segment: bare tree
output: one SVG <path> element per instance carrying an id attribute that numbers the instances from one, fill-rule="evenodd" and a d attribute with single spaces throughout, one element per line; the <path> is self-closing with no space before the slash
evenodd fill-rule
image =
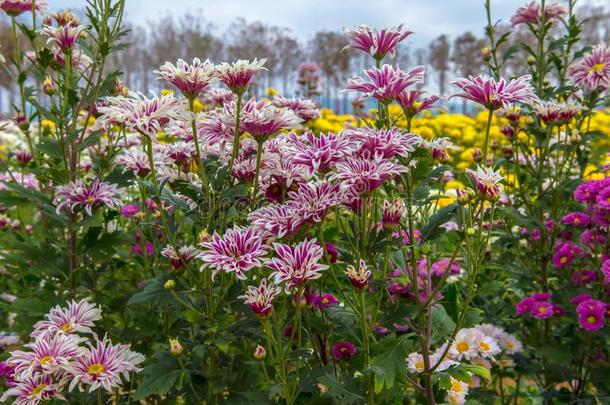
<path id="1" fill-rule="evenodd" d="M 472 32 L 466 32 L 458 36 L 454 41 L 452 55 L 452 61 L 454 64 L 454 70 L 457 75 L 463 77 L 467 77 L 478 73 L 483 65 L 482 55 L 481 50 L 485 44 L 485 41 L 476 37 Z M 463 99 L 462 107 L 463 113 L 466 113 L 466 100 Z"/>
<path id="2" fill-rule="evenodd" d="M 351 58 L 351 53 L 343 49 L 348 42 L 347 37 L 342 33 L 330 31 L 320 31 L 314 36 L 309 45 L 313 60 L 318 64 L 325 78 L 327 99 L 330 107 L 331 94 L 331 90 L 337 90 L 340 85 L 345 79 L 350 72 Z"/>
<path id="3" fill-rule="evenodd" d="M 446 77 L 449 70 L 450 54 L 450 46 L 446 35 L 443 34 L 430 43 L 428 57 L 428 61 L 431 66 L 438 74 L 439 92 L 442 96 L 445 93 Z"/>

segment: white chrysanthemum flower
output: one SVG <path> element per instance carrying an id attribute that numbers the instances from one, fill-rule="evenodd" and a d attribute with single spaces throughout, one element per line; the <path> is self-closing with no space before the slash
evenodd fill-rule
<path id="1" fill-rule="evenodd" d="M 413 352 L 408 355 L 407 360 L 407 367 L 409 372 L 414 373 L 419 373 L 423 372 L 425 368 L 424 359 L 421 353 Z"/>

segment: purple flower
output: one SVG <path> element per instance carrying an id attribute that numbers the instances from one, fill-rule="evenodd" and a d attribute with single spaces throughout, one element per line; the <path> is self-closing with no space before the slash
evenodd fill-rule
<path id="1" fill-rule="evenodd" d="M 192 100 L 201 94 L 207 87 L 211 83 L 218 81 L 214 65 L 208 60 L 201 62 L 199 58 L 194 58 L 191 65 L 179 58 L 175 66 L 171 63 L 167 62 L 158 69 L 160 70 L 153 72 L 159 75 L 160 79 L 172 84 L 178 88 L 187 99 Z"/>
<path id="2" fill-rule="evenodd" d="M 361 25 L 355 28 L 344 30 L 351 41 L 345 48 L 357 49 L 369 54 L 378 60 L 383 59 L 387 54 L 390 58 L 394 58 L 398 44 L 410 35 L 412 31 L 402 31 L 402 24 L 395 28 L 384 28 L 379 30 L 373 29 L 365 25 Z"/>
<path id="3" fill-rule="evenodd" d="M 329 242 L 325 242 L 325 248 L 326 252 L 329 257 L 329 261 L 333 264 L 337 262 L 339 254 L 338 250 L 335 245 Z"/>
<path id="4" fill-rule="evenodd" d="M 443 258 L 432 264 L 431 269 L 431 274 L 434 276 L 440 277 L 444 275 L 448 267 L 451 260 L 447 258 Z M 459 275 L 462 271 L 460 264 L 456 261 L 454 261 L 451 266 L 448 273 L 450 275 Z"/>
<path id="5" fill-rule="evenodd" d="M 404 202 L 400 199 L 396 199 L 391 202 L 387 200 L 384 200 L 382 214 L 382 223 L 385 230 L 392 231 L 396 231 L 400 226 L 401 221 L 403 215 L 405 211 L 405 207 Z"/>
<path id="6" fill-rule="evenodd" d="M 246 273 L 253 268 L 260 267 L 267 248 L 262 243 L 262 238 L 251 228 L 241 228 L 237 226 L 226 231 L 222 237 L 216 233 L 212 236 L 212 241 L 201 243 L 202 251 L 196 257 L 205 263 L 201 266 L 202 270 L 208 267 L 213 268 L 212 277 L 221 272 L 230 273 L 234 273 L 237 278 L 241 280 L 247 280 Z"/>
<path id="7" fill-rule="evenodd" d="M 292 141 L 291 148 L 294 152 L 291 158 L 293 164 L 299 166 L 305 167 L 308 176 L 313 176 L 315 172 L 325 173 L 331 170 L 337 161 L 339 161 L 349 154 L 351 150 L 349 140 L 344 136 L 330 133 L 326 134 L 322 133 L 318 134 L 309 131 L 299 137 L 292 132 L 288 137 Z"/>
<path id="8" fill-rule="evenodd" d="M 274 299 L 280 292 L 280 288 L 273 284 L 274 283 L 267 284 L 268 280 L 263 278 L 259 286 L 258 287 L 252 286 L 248 286 L 246 293 L 236 298 L 243 300 L 246 305 L 248 305 L 255 314 L 260 317 L 266 317 L 271 315 L 273 308 L 272 304 Z"/>
<path id="9" fill-rule="evenodd" d="M 398 68 L 394 69 L 391 65 L 384 64 L 380 69 L 376 68 L 364 71 L 369 81 L 359 77 L 348 79 L 345 91 L 357 91 L 363 93 L 361 98 L 372 97 L 383 103 L 388 104 L 395 100 L 406 88 L 412 85 L 422 83 L 425 70 L 424 66 L 416 66 L 408 72 L 404 72 Z"/>
<path id="10" fill-rule="evenodd" d="M 0 379 L 4 379 L 5 384 L 9 387 L 13 387 L 15 385 L 14 376 L 13 378 L 14 372 L 14 366 L 10 365 L 8 362 L 4 361 L 0 361 Z"/>
<path id="11" fill-rule="evenodd" d="M 25 12 L 32 11 L 34 4 L 37 11 L 43 11 L 46 7 L 46 0 L 35 0 L 35 4 L 33 0 L 2 0 L 0 3 L 0 7 L 4 12 L 10 16 L 15 17 Z"/>
<path id="12" fill-rule="evenodd" d="M 594 47 L 592 51 L 581 58 L 572 65 L 569 71 L 571 77 L 575 84 L 584 86 L 587 91 L 603 91 L 610 86 L 610 48 L 601 43 Z"/>
<path id="13" fill-rule="evenodd" d="M 298 218 L 294 214 L 291 209 L 283 205 L 272 204 L 267 206 L 262 207 L 252 212 L 248 216 L 248 220 L 252 228 L 265 239 L 272 238 L 282 238 L 291 235 L 299 229 L 302 225 Z"/>
<path id="14" fill-rule="evenodd" d="M 608 258 L 603 261 L 601 268 L 601 271 L 604 277 L 604 283 L 605 285 L 610 284 L 610 258 Z"/>
<path id="15" fill-rule="evenodd" d="M 277 243 L 273 244 L 276 253 L 276 257 L 266 261 L 265 265 L 274 271 L 270 274 L 274 278 L 276 285 L 286 281 L 285 288 L 286 292 L 295 287 L 299 287 L 305 284 L 309 280 L 319 279 L 322 275 L 321 271 L 326 270 L 329 266 L 318 263 L 323 255 L 323 249 L 314 239 L 303 241 L 294 246 Z"/>
<path id="16" fill-rule="evenodd" d="M 55 27 L 50 25 L 45 25 L 40 31 L 48 37 L 47 44 L 58 47 L 60 49 L 65 52 L 74 48 L 78 40 L 85 31 L 85 27 L 69 21 L 67 24 Z"/>
<path id="17" fill-rule="evenodd" d="M 555 313 L 553 304 L 547 301 L 534 301 L 531 306 L 530 313 L 532 316 L 538 319 L 547 319 L 553 316 Z"/>
<path id="18" fill-rule="evenodd" d="M 422 111 L 434 108 L 442 110 L 442 106 L 434 105 L 440 101 L 444 101 L 443 98 L 435 95 L 425 98 L 419 98 L 427 92 L 420 90 L 413 90 L 411 91 L 405 91 L 399 94 L 397 98 L 397 102 L 402 108 L 407 118 L 412 118 Z"/>
<path id="19" fill-rule="evenodd" d="M 251 104 L 250 108 L 244 107 L 241 119 L 241 126 L 242 130 L 248 133 L 258 142 L 263 142 L 273 135 L 281 131 L 279 130 L 300 128 L 301 119 L 291 110 L 277 107 L 261 101 L 261 102 Z"/>
<path id="20" fill-rule="evenodd" d="M 468 79 L 464 78 L 451 82 L 463 92 L 451 97 L 461 97 L 475 102 L 480 104 L 486 108 L 492 110 L 502 108 L 509 109 L 510 103 L 519 102 L 529 104 L 537 100 L 534 90 L 530 85 L 531 75 L 526 75 L 522 76 L 507 83 L 502 77 L 499 81 L 489 77 L 480 75 L 476 76 L 470 76 Z"/>
<path id="21" fill-rule="evenodd" d="M 578 186 L 574 192 L 573 196 L 575 200 L 582 203 L 593 204 L 596 202 L 596 198 L 598 193 L 607 186 L 610 186 L 610 182 L 605 179 L 600 181 L 596 180 L 589 180 L 582 183 Z"/>
<path id="22" fill-rule="evenodd" d="M 574 305 L 578 305 L 583 302 L 588 300 L 592 299 L 592 296 L 589 294 L 584 293 L 586 294 L 580 294 L 573 297 L 570 301 L 570 303 Z"/>
<path id="23" fill-rule="evenodd" d="M 73 214 L 76 207 L 83 206 L 87 215 L 92 215 L 93 208 L 100 205 L 105 205 L 111 209 L 121 205 L 121 201 L 117 198 L 120 194 L 116 185 L 102 182 L 97 178 L 88 186 L 80 179 L 68 182 L 66 185 L 58 186 L 55 193 L 54 203 L 58 204 L 57 209 L 58 214 L 63 209 L 67 207 Z"/>
<path id="24" fill-rule="evenodd" d="M 518 8 L 515 15 L 511 19 L 511 24 L 514 26 L 521 24 L 525 24 L 532 25 L 539 24 L 542 18 L 542 13 L 541 6 L 535 1 Z M 567 15 L 567 9 L 559 3 L 551 3 L 544 6 L 544 16 L 545 22 L 553 22 L 566 15 Z"/>
<path id="25" fill-rule="evenodd" d="M 122 206 L 120 210 L 121 215 L 125 217 L 126 218 L 132 218 L 137 215 L 140 211 L 140 209 L 138 205 L 132 204 L 129 204 Z"/>
<path id="26" fill-rule="evenodd" d="M 580 212 L 573 212 L 566 215 L 562 218 L 562 224 L 569 225 L 577 227 L 587 227 L 590 223 L 591 219 L 587 214 Z"/>
<path id="27" fill-rule="evenodd" d="M 608 186 L 603 189 L 597 193 L 596 199 L 596 203 L 597 203 L 599 208 L 606 210 L 610 210 L 610 186 Z"/>
<path id="28" fill-rule="evenodd" d="M 589 299 L 578 304 L 576 311 L 578 315 L 578 320 L 581 327 L 582 328 L 590 332 L 598 331 L 604 327 L 606 308 L 606 304 L 598 300 L 593 299 Z"/>
<path id="29" fill-rule="evenodd" d="M 323 310 L 327 309 L 330 307 L 339 303 L 338 299 L 332 294 L 325 293 L 321 294 L 315 294 L 309 297 L 308 297 L 310 301 L 313 308 Z"/>
<path id="30" fill-rule="evenodd" d="M 324 218 L 329 209 L 340 203 L 340 198 L 339 185 L 323 181 L 304 183 L 299 187 L 297 191 L 290 191 L 288 194 L 287 206 L 295 217 L 295 222 L 300 223 L 314 223 L 321 222 Z"/>
<path id="31" fill-rule="evenodd" d="M 68 302 L 68 307 L 64 308 L 57 306 L 51 309 L 47 315 L 45 315 L 46 320 L 39 321 L 34 325 L 34 329 L 30 336 L 36 338 L 47 334 L 66 333 L 93 333 L 92 329 L 94 322 L 101 319 L 101 309 L 94 304 L 90 304 L 87 300 L 84 299 L 78 302 L 74 301 Z"/>
<path id="32" fill-rule="evenodd" d="M 191 245 L 187 245 L 179 247 L 177 253 L 173 246 L 168 245 L 161 251 L 161 255 L 169 259 L 172 266 L 175 270 L 180 270 L 182 267 L 199 254 L 199 250 Z"/>
<path id="33" fill-rule="evenodd" d="M 60 387 L 53 380 L 51 376 L 39 374 L 37 374 L 18 382 L 12 387 L 5 391 L 0 398 L 0 402 L 4 402 L 11 397 L 15 397 L 14 404 L 25 405 L 36 405 L 41 401 L 49 400 L 55 398 L 61 400 L 66 400 L 60 393 Z"/>
<path id="34" fill-rule="evenodd" d="M 333 357 L 337 360 L 349 360 L 354 357 L 357 351 L 355 346 L 353 343 L 346 341 L 342 341 L 333 345 L 332 350 Z"/>
<path id="35" fill-rule="evenodd" d="M 386 181 L 402 173 L 407 171 L 407 168 L 401 165 L 397 165 L 379 156 L 377 156 L 370 160 L 362 158 L 348 158 L 346 161 L 337 163 L 337 173 L 331 175 L 331 179 L 337 179 L 342 181 L 342 188 L 352 190 L 359 195 L 372 192 Z"/>
<path id="36" fill-rule="evenodd" d="M 353 287 L 358 290 L 366 290 L 368 287 L 368 283 L 371 275 L 371 271 L 368 268 L 365 261 L 361 259 L 359 262 L 359 265 L 357 269 L 351 265 L 347 266 L 345 273 L 349 279 Z"/>
<path id="37" fill-rule="evenodd" d="M 562 268 L 570 265 L 574 259 L 574 255 L 569 247 L 563 247 L 553 254 L 552 258 L 552 262 L 554 266 L 558 268 Z"/>
<path id="38" fill-rule="evenodd" d="M 603 245 L 605 242 L 605 236 L 601 233 L 595 230 L 589 229 L 583 231 L 580 237 L 581 242 L 585 245 L 593 249 L 597 246 Z"/>
<path id="39" fill-rule="evenodd" d="M 142 241 L 141 243 L 138 239 L 137 243 L 133 244 L 130 249 L 131 253 L 140 256 L 145 256 L 143 255 L 149 256 L 153 255 L 154 251 L 154 244 L 150 241 L 146 241 L 144 244 L 144 251 L 141 245 Z"/>
<path id="40" fill-rule="evenodd" d="M 598 281 L 598 275 L 595 271 L 587 270 L 580 270 L 574 272 L 572 276 L 572 283 L 575 285 L 587 285 L 592 283 Z"/>

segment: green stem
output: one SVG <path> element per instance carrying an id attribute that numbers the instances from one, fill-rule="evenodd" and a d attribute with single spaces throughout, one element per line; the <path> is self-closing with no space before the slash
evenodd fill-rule
<path id="1" fill-rule="evenodd" d="M 253 187 L 252 202 L 252 209 L 255 209 L 256 205 L 256 201 L 259 187 L 259 181 L 260 167 L 262 155 L 264 141 L 258 141 L 257 144 L 256 167 L 255 171 L 255 175 Z"/>
<path id="2" fill-rule="evenodd" d="M 233 143 L 232 154 L 229 164 L 228 171 L 228 175 L 231 176 L 231 174 L 235 159 L 237 158 L 239 152 L 240 140 L 240 117 L 242 105 L 242 101 L 243 93 L 239 93 L 241 94 L 237 94 L 236 106 L 235 117 L 235 126 Z"/>
<path id="3" fill-rule="evenodd" d="M 488 149 L 489 139 L 491 124 L 493 117 L 493 110 L 489 108 L 488 112 L 488 116 L 484 140 L 483 153 L 483 161 L 486 166 L 487 163 L 488 154 L 487 156 Z"/>

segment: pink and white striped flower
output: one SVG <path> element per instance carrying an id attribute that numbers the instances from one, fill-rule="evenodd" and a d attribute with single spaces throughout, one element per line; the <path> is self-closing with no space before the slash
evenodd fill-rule
<path id="1" fill-rule="evenodd" d="M 155 138 L 157 132 L 175 121 L 190 121 L 191 116 L 187 109 L 187 105 L 185 99 L 179 99 L 170 95 L 149 98 L 140 93 L 129 92 L 129 97 L 119 96 L 105 98 L 105 105 L 99 107 L 98 111 L 101 115 L 96 122 L 95 128 L 106 128 L 110 125 L 118 124 L 123 125 L 129 130 L 140 133 L 151 138 Z"/>
<path id="2" fill-rule="evenodd" d="M 428 97 L 422 98 L 426 91 L 420 90 L 412 90 L 410 91 L 405 91 L 399 94 L 397 98 L 398 104 L 402 107 L 407 119 L 415 117 L 419 112 L 431 109 L 442 109 L 444 108 L 436 104 L 439 102 L 444 101 L 444 98 L 434 95 Z"/>
<path id="3" fill-rule="evenodd" d="M 182 268 L 184 264 L 188 263 L 200 253 L 198 249 L 191 245 L 187 245 L 179 247 L 177 253 L 173 246 L 168 245 L 161 251 L 161 255 L 169 259 L 172 266 L 176 271 Z"/>
<path id="4" fill-rule="evenodd" d="M 521 24 L 527 24 L 532 25 L 540 23 L 543 15 L 540 4 L 536 1 L 531 2 L 518 8 L 515 14 L 511 19 L 511 24 L 514 26 Z M 544 8 L 544 18 L 546 22 L 554 22 L 566 15 L 567 15 L 568 11 L 565 6 L 559 3 L 547 3 Z"/>
<path id="5" fill-rule="evenodd" d="M 101 309 L 94 304 L 91 304 L 85 299 L 78 302 L 74 301 L 68 302 L 68 308 L 63 308 L 58 305 L 51 309 L 46 316 L 47 320 L 39 321 L 34 325 L 34 330 L 29 336 L 36 338 L 43 335 L 61 333 L 94 333 L 91 329 L 96 321 L 101 320 Z"/>
<path id="6" fill-rule="evenodd" d="M 337 172 L 332 174 L 330 178 L 340 180 L 342 189 L 350 189 L 359 195 L 372 192 L 386 181 L 408 170 L 405 166 L 395 164 L 390 161 L 379 156 L 377 156 L 372 159 L 356 158 L 349 158 L 345 161 L 337 163 Z"/>
<path id="7" fill-rule="evenodd" d="M 368 268 L 364 260 L 360 260 L 359 265 L 357 269 L 352 265 L 347 266 L 345 273 L 349 279 L 351 283 L 354 288 L 359 290 L 363 290 L 367 289 L 369 279 L 371 275 L 371 271 Z"/>
<path id="8" fill-rule="evenodd" d="M 119 155 L 116 160 L 117 164 L 124 166 L 123 172 L 130 171 L 140 177 L 145 177 L 150 171 L 150 165 L 147 154 L 139 150 L 135 150 L 128 150 Z M 155 167 L 162 166 L 166 166 L 172 163 L 170 157 L 164 152 L 153 153 L 153 160 Z"/>
<path id="9" fill-rule="evenodd" d="M 244 93 L 251 81 L 255 73 L 262 70 L 267 70 L 264 66 L 266 59 L 255 59 L 251 62 L 247 60 L 239 60 L 231 64 L 227 63 L 222 63 L 216 66 L 216 73 L 219 79 L 234 93 L 239 95 Z"/>
<path id="10" fill-rule="evenodd" d="M 222 88 L 210 88 L 204 93 L 203 97 L 203 101 L 207 104 L 209 109 L 212 109 L 216 107 L 221 107 L 234 101 L 235 96 L 234 93 L 229 90 Z"/>
<path id="11" fill-rule="evenodd" d="M 320 111 L 318 107 L 314 101 L 307 99 L 296 98 L 290 99 L 280 96 L 275 96 L 271 102 L 278 107 L 286 108 L 292 111 L 300 118 L 304 121 L 312 120 L 320 116 Z"/>
<path id="12" fill-rule="evenodd" d="M 451 97 L 461 97 L 478 103 L 488 109 L 495 110 L 501 108 L 509 109 L 511 103 L 519 102 L 526 104 L 530 104 L 538 100 L 530 83 L 531 75 L 524 75 L 507 83 L 502 77 L 498 82 L 493 78 L 481 75 L 459 79 L 451 83 L 463 92 Z"/>
<path id="13" fill-rule="evenodd" d="M 277 256 L 265 262 L 265 265 L 273 270 L 271 276 L 278 285 L 285 282 L 285 291 L 287 292 L 296 287 L 301 287 L 308 281 L 320 278 L 322 275 L 321 271 L 327 270 L 328 266 L 318 262 L 323 256 L 323 248 L 313 239 L 303 241 L 294 246 L 277 243 L 273 244 Z"/>
<path id="14" fill-rule="evenodd" d="M 64 52 L 68 51 L 75 47 L 79 38 L 84 34 L 85 30 L 84 26 L 69 22 L 69 23 L 55 27 L 56 26 L 46 25 L 39 31 L 47 36 L 48 36 L 47 44 L 56 46 Z"/>
<path id="15" fill-rule="evenodd" d="M 467 173 L 471 178 L 475 184 L 478 192 L 481 197 L 489 201 L 494 202 L 499 199 L 501 190 L 501 182 L 503 178 L 501 174 L 490 167 L 478 166 L 476 171 L 469 169 L 468 168 Z"/>
<path id="16" fill-rule="evenodd" d="M 570 76 L 575 84 L 584 86 L 587 91 L 605 91 L 610 85 L 610 48 L 605 45 L 600 43 L 594 47 L 592 51 L 581 58 L 569 69 Z"/>
<path id="17" fill-rule="evenodd" d="M 55 193 L 54 203 L 58 204 L 57 209 L 58 214 L 63 209 L 67 207 L 73 214 L 75 209 L 82 206 L 88 215 L 92 215 L 93 208 L 105 204 L 108 208 L 112 209 L 122 204 L 118 198 L 120 194 L 119 190 L 116 185 L 103 182 L 97 178 L 88 186 L 83 180 L 79 179 L 68 182 L 66 185 L 58 186 Z"/>
<path id="18" fill-rule="evenodd" d="M 262 244 L 262 239 L 260 235 L 255 232 L 253 228 L 242 228 L 237 226 L 226 231 L 222 237 L 216 233 L 212 236 L 212 241 L 201 243 L 202 251 L 196 257 L 204 262 L 200 269 L 212 268 L 212 277 L 221 272 L 228 273 L 235 273 L 236 278 L 243 280 L 247 279 L 246 273 L 252 269 L 261 266 L 266 252 L 266 246 Z"/>
<path id="19" fill-rule="evenodd" d="M 35 2 L 32 0 L 0 0 L 0 9 L 9 15 L 14 17 L 19 15 L 25 12 L 32 11 L 34 6 L 36 11 L 44 11 L 46 8 L 46 0 L 36 0 Z"/>
<path id="20" fill-rule="evenodd" d="M 241 129 L 249 134 L 258 142 L 264 142 L 271 136 L 282 130 L 300 128 L 303 120 L 296 115 L 293 111 L 285 108 L 281 108 L 262 102 L 252 103 L 249 108 L 245 107 L 241 117 Z"/>
<path id="21" fill-rule="evenodd" d="M 397 127 L 393 127 L 389 129 L 377 129 L 365 127 L 345 131 L 345 136 L 356 145 L 356 154 L 365 158 L 371 158 L 375 156 L 379 156 L 388 159 L 398 155 L 406 157 L 418 147 L 422 143 L 422 139 L 418 136 L 414 134 L 405 132 Z"/>
<path id="22" fill-rule="evenodd" d="M 296 218 L 295 222 L 314 223 L 321 222 L 327 214 L 328 210 L 334 206 L 339 204 L 341 199 L 340 194 L 339 185 L 323 181 L 317 181 L 315 182 L 308 182 L 300 185 L 297 191 L 290 191 L 288 194 L 287 206 Z"/>
<path id="23" fill-rule="evenodd" d="M 244 295 L 239 296 L 236 298 L 243 300 L 246 305 L 248 305 L 255 314 L 260 317 L 266 317 L 271 315 L 273 308 L 272 304 L 274 299 L 280 292 L 280 288 L 273 284 L 268 285 L 268 279 L 263 278 L 259 286 L 248 286 L 247 290 Z"/>
<path id="24" fill-rule="evenodd" d="M 178 59 L 175 65 L 166 61 L 159 69 L 153 72 L 158 75 L 158 79 L 163 80 L 174 85 L 187 99 L 191 100 L 197 97 L 207 88 L 209 84 L 213 83 L 219 80 L 216 74 L 215 66 L 208 60 L 202 61 L 198 58 L 194 58 L 191 65 L 182 59 Z"/>
<path id="25" fill-rule="evenodd" d="M 273 204 L 259 208 L 248 215 L 248 221 L 250 221 L 250 226 L 265 239 L 274 238 L 281 238 L 291 235 L 299 229 L 302 224 L 290 209 L 284 205 Z"/>
<path id="26" fill-rule="evenodd" d="M 31 350 L 25 351 L 16 351 L 12 352 L 8 362 L 14 367 L 14 374 L 16 379 L 21 381 L 33 377 L 36 373 L 51 374 L 61 371 L 69 366 L 70 362 L 82 355 L 83 349 L 78 345 L 84 340 L 76 335 L 70 334 L 47 334 L 40 337 L 31 343 L 25 345 L 25 347 Z"/>
<path id="27" fill-rule="evenodd" d="M 62 400 L 66 400 L 60 393 L 59 385 L 48 375 L 37 374 L 16 383 L 16 384 L 5 391 L 0 398 L 0 402 L 5 402 L 8 398 L 13 397 L 15 398 L 13 405 L 36 405 L 43 401 L 54 399 Z"/>
<path id="28" fill-rule="evenodd" d="M 72 391 L 77 385 L 82 392 L 88 385 L 88 392 L 92 392 L 101 387 L 109 392 L 113 392 L 113 389 L 122 385 L 124 380 L 129 381 L 131 372 L 138 372 L 142 369 L 136 366 L 144 361 L 144 356 L 139 353 L 130 350 L 130 346 L 121 344 L 113 345 L 111 341 L 105 336 L 102 341 L 96 338 L 94 345 L 87 341 L 88 346 L 83 355 L 72 362 L 68 370 L 69 374 L 65 378 L 66 382 L 70 380 L 69 387 L 69 391 Z"/>
<path id="29" fill-rule="evenodd" d="M 357 49 L 369 54 L 378 60 L 383 59 L 387 54 L 390 58 L 394 58 L 398 44 L 414 32 L 408 31 L 403 31 L 402 24 L 394 28 L 384 28 L 379 30 L 373 29 L 365 25 L 361 25 L 355 28 L 345 30 L 351 42 L 345 48 Z"/>
<path id="30" fill-rule="evenodd" d="M 417 66 L 406 72 L 385 63 L 381 68 L 365 69 L 364 71 L 369 80 L 366 80 L 360 77 L 349 79 L 346 86 L 345 91 L 357 91 L 364 94 L 360 98 L 365 98 L 369 97 L 374 98 L 383 103 L 388 104 L 395 100 L 402 92 L 410 86 L 416 84 L 423 83 L 425 68 L 424 66 Z"/>
<path id="31" fill-rule="evenodd" d="M 313 176 L 315 172 L 325 173 L 329 171 L 334 167 L 335 163 L 351 153 L 350 143 L 347 137 L 331 133 L 326 134 L 322 133 L 318 134 L 309 131 L 300 136 L 292 133 L 288 136 L 291 141 L 290 149 L 294 152 L 291 158 L 293 164 L 304 167 L 308 176 Z"/>

